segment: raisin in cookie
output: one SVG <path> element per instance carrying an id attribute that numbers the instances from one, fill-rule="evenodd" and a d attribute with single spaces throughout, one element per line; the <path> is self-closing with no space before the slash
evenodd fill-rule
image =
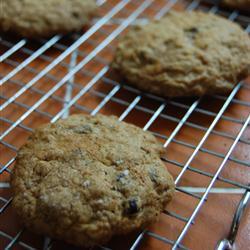
<path id="1" fill-rule="evenodd" d="M 112 66 L 133 85 L 143 90 L 167 97 L 186 96 L 200 96 L 205 94 L 222 93 L 226 93 L 230 91 L 238 81 L 244 78 L 249 74 L 250 68 L 250 40 L 248 36 L 239 25 L 213 14 L 198 12 L 172 12 L 165 17 L 158 21 L 154 21 L 144 26 L 132 28 L 120 41 L 117 48 Z"/>
<path id="2" fill-rule="evenodd" d="M 222 0 L 222 4 L 225 6 L 226 6 L 237 9 L 250 12 L 250 0 Z"/>
<path id="3" fill-rule="evenodd" d="M 162 147 L 157 141 L 154 136 L 133 125 L 118 121 L 115 117 L 111 117 L 100 115 L 94 117 L 82 115 L 74 115 L 65 120 L 61 120 L 53 124 L 48 124 L 36 129 L 27 142 L 19 151 L 11 182 L 14 192 L 13 206 L 26 227 L 37 232 L 55 238 L 62 239 L 70 243 L 81 246 L 90 246 L 103 243 L 116 234 L 125 234 L 144 227 L 150 223 L 155 221 L 157 217 L 171 199 L 174 192 L 174 185 L 173 180 L 160 158 Z"/>
<path id="4" fill-rule="evenodd" d="M 0 31 L 9 32 L 26 37 L 34 38 L 39 37 L 45 37 L 60 33 L 64 34 L 73 31 L 81 29 L 83 25 L 87 24 L 90 17 L 94 12 L 96 8 L 95 0 L 44 0 L 40 1 L 36 0 L 1 0 L 0 25 Z"/>

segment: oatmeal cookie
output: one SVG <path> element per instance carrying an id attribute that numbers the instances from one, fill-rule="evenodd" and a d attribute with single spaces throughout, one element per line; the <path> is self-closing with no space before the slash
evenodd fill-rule
<path id="1" fill-rule="evenodd" d="M 234 86 L 237 83 L 248 75 L 250 71 L 250 40 L 248 36 L 239 25 L 216 15 L 210 13 L 194 12 L 172 12 L 168 14 L 160 20 L 154 21 L 144 26 L 132 28 L 120 41 L 117 48 L 112 65 L 115 70 L 128 80 L 130 84 L 142 90 L 167 97 L 190 96 L 201 96 L 205 94 L 221 94 L 228 93 Z"/>
<path id="2" fill-rule="evenodd" d="M 73 115 L 67 119 L 51 124 L 47 124 L 35 130 L 27 142 L 19 151 L 11 182 L 14 193 L 13 206 L 24 225 L 30 230 L 80 246 L 90 246 L 103 243 L 110 239 L 113 235 L 124 234 L 144 227 L 150 223 L 155 221 L 157 217 L 171 199 L 174 192 L 174 181 L 160 158 L 163 147 L 157 141 L 154 136 L 133 125 L 118 121 L 115 117 L 99 115 L 95 116 L 79 115 Z"/>
<path id="3" fill-rule="evenodd" d="M 96 5 L 95 0 L 44 0 L 40 1 L 36 0 L 1 0 L 0 25 L 0 31 L 4 32 L 8 32 L 25 37 L 34 38 L 51 36 L 60 33 L 64 34 L 70 32 L 80 30 L 83 26 L 87 24 L 89 19 L 93 14 L 96 9 Z"/>

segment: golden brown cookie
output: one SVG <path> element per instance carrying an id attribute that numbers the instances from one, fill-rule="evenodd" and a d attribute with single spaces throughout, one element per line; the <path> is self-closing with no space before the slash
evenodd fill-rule
<path id="1" fill-rule="evenodd" d="M 239 25 L 216 15 L 199 12 L 172 12 L 165 17 L 158 21 L 154 21 L 144 26 L 132 28 L 120 41 L 117 48 L 112 66 L 119 73 L 128 80 L 130 84 L 135 86 L 143 90 L 167 97 L 188 96 L 200 96 L 205 94 L 224 93 L 228 93 L 234 86 L 239 81 L 247 76 L 250 71 L 250 40 L 248 36 Z"/>
<path id="2" fill-rule="evenodd" d="M 250 0 L 222 0 L 222 4 L 225 6 L 226 6 L 237 9 L 250 12 Z"/>
<path id="3" fill-rule="evenodd" d="M 90 17 L 96 9 L 96 5 L 95 0 L 41 0 L 43 1 L 35 0 L 1 0 L 0 23 L 0 31 L 7 32 L 31 38 L 42 37 L 46 37 L 60 33 L 64 34 L 70 32 L 80 30 L 83 26 L 87 24 Z"/>
<path id="4" fill-rule="evenodd" d="M 35 130 L 27 142 L 19 151 L 11 182 L 14 193 L 13 206 L 25 226 L 35 232 L 47 235 L 53 238 L 58 238 L 79 246 L 90 246 L 107 242 L 113 235 L 125 234 L 137 229 L 141 229 L 150 223 L 155 221 L 157 217 L 171 199 L 174 192 L 174 185 L 173 180 L 160 158 L 163 149 L 154 136 L 133 125 L 118 121 L 115 117 L 111 117 L 100 115 L 94 116 L 74 115 L 65 120 L 61 120 L 53 124 L 47 124 Z"/>

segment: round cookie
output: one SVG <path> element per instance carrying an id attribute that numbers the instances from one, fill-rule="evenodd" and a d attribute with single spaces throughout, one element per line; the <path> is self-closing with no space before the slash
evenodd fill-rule
<path id="1" fill-rule="evenodd" d="M 238 81 L 246 77 L 250 71 L 250 40 L 247 34 L 243 31 L 239 25 L 213 14 L 198 12 L 171 12 L 165 17 L 158 21 L 154 21 L 144 26 L 132 28 L 120 41 L 117 48 L 112 66 L 115 69 L 133 85 L 143 90 L 167 97 L 188 96 L 200 96 L 205 94 L 226 93 L 230 91 Z"/>
<path id="2" fill-rule="evenodd" d="M 17 160 L 12 176 L 11 183 L 14 193 L 13 206 L 26 227 L 36 232 L 60 239 L 79 246 L 90 246 L 108 241 L 113 235 L 129 233 L 134 230 L 141 229 L 150 223 L 155 221 L 157 217 L 171 199 L 174 192 L 174 182 L 160 158 L 164 148 L 157 141 L 154 136 L 133 125 L 118 121 L 115 117 L 99 115 L 95 116 L 73 115 L 67 119 L 59 121 L 53 124 L 47 124 L 35 130 L 27 142 L 18 153 Z"/>
<path id="3" fill-rule="evenodd" d="M 225 6 L 226 6 L 237 9 L 250 12 L 250 0 L 222 0 L 222 4 Z"/>
<path id="4" fill-rule="evenodd" d="M 79 30 L 86 24 L 96 9 L 96 5 L 95 0 L 44 0 L 40 1 L 36 0 L 1 0 L 0 27 L 0 31 L 7 32 L 31 38 L 42 37 L 46 37 L 60 33 L 64 34 L 70 32 Z"/>

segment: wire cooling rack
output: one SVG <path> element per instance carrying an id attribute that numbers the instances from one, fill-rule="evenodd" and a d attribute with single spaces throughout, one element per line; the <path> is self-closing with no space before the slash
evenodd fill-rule
<path id="1" fill-rule="evenodd" d="M 11 207 L 12 200 L 9 182 L 17 151 L 36 126 L 46 122 L 54 122 L 60 118 L 64 118 L 73 113 L 89 113 L 93 115 L 100 113 L 117 115 L 119 119 L 133 123 L 156 135 L 166 149 L 166 156 L 162 159 L 174 177 L 177 186 L 175 198 L 160 217 L 159 222 L 142 232 L 113 240 L 107 245 L 98 247 L 104 249 L 213 249 L 218 241 L 227 235 L 234 213 L 243 193 L 249 191 L 250 143 L 249 123 L 250 119 L 250 86 L 247 81 L 238 83 L 228 96 L 217 95 L 195 99 L 165 99 L 145 93 L 131 87 L 112 73 L 109 68 L 118 37 L 123 35 L 129 26 L 146 23 L 149 19 L 160 18 L 171 9 L 196 9 L 221 15 L 239 23 L 249 32 L 250 17 L 236 11 L 222 9 L 211 1 L 143 0 L 108 0 L 97 1 L 100 6 L 98 16 L 84 33 L 72 34 L 64 37 L 57 35 L 47 40 L 41 39 L 33 41 L 3 35 L 0 42 L 1 58 L 0 76 L 1 80 L 1 126 L 0 205 L 0 249 L 75 249 L 74 247 L 45 237 L 34 235 L 20 226 Z M 241 230 L 238 245 L 244 249 L 250 244 L 247 230 Z M 249 227 L 243 222 L 241 228 Z"/>

